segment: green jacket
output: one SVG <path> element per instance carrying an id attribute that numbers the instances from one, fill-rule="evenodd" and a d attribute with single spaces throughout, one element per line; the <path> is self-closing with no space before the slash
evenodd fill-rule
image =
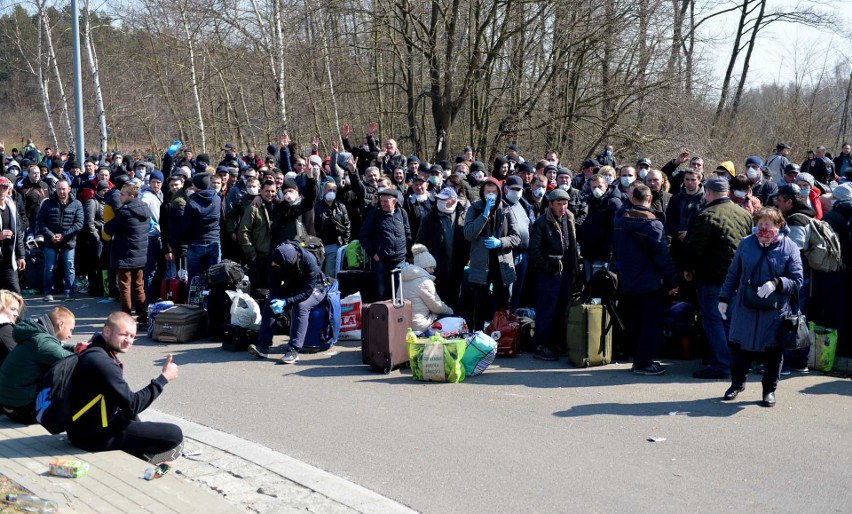
<path id="1" fill-rule="evenodd" d="M 256 207 L 250 205 L 242 216 L 237 233 L 237 240 L 247 258 L 252 261 L 259 255 L 267 258 L 271 253 L 271 222 L 268 211 L 264 206 Z"/>
<path id="2" fill-rule="evenodd" d="M 722 286 L 740 241 L 750 233 L 753 225 L 752 216 L 744 209 L 727 198 L 723 198 L 710 203 L 698 214 L 688 230 L 685 242 L 687 257 L 685 269 L 694 273 L 694 279 L 697 283 Z"/>
<path id="3" fill-rule="evenodd" d="M 13 331 L 13 338 L 18 343 L 0 367 L 0 405 L 12 408 L 23 407 L 34 402 L 38 389 L 45 374 L 56 362 L 73 353 L 74 344 L 63 345 L 55 336 L 53 326 L 46 314 L 37 319 L 28 319 L 17 324 Z"/>

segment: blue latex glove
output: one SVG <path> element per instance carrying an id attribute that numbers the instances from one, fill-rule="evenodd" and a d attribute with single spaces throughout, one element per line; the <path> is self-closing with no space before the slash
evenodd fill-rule
<path id="1" fill-rule="evenodd" d="M 174 156 L 180 149 L 182 147 L 182 143 L 178 140 L 175 140 L 170 146 L 167 151 L 167 152 L 170 156 Z"/>
<path id="2" fill-rule="evenodd" d="M 271 309 L 274 314 L 282 314 L 283 310 L 286 305 L 286 300 L 281 299 L 272 300 L 270 304 Z"/>
<path id="3" fill-rule="evenodd" d="M 487 249 L 498 249 L 502 247 L 502 243 L 501 240 L 495 237 L 491 236 L 484 241 L 484 244 Z"/>
<path id="4" fill-rule="evenodd" d="M 485 202 L 485 207 L 483 212 L 483 216 L 488 217 L 490 214 L 491 210 L 494 206 L 496 202 L 492 200 L 488 199 Z"/>

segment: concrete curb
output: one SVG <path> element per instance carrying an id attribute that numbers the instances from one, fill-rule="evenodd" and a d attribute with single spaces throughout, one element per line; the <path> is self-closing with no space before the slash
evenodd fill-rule
<path id="1" fill-rule="evenodd" d="M 144 412 L 142 416 L 145 421 L 167 422 L 180 426 L 185 437 L 216 448 L 244 459 L 359 512 L 367 514 L 405 513 L 417 512 L 395 501 L 354 483 L 269 448 L 221 431 L 167 414 L 150 409 Z"/>

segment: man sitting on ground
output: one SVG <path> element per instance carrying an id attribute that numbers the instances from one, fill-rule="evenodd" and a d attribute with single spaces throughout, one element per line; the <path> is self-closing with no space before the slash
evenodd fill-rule
<path id="1" fill-rule="evenodd" d="M 92 452 L 120 450 L 152 463 L 174 460 L 181 454 L 183 437 L 181 429 L 174 424 L 140 421 L 137 416 L 152 404 L 161 393 L 166 384 L 177 378 L 178 368 L 169 354 L 162 369 L 162 373 L 145 387 L 136 392 L 132 391 L 123 376 L 123 365 L 118 359 L 118 354 L 127 353 L 133 345 L 137 324 L 129 314 L 122 312 L 113 312 L 107 319 L 101 333 L 94 336 L 88 348 L 80 354 L 80 358 L 71 380 L 71 412 L 78 412 L 101 393 L 105 404 L 88 410 L 68 428 L 68 437 L 70 442 L 81 449 Z"/>
<path id="2" fill-rule="evenodd" d="M 61 341 L 69 339 L 75 327 L 75 315 L 65 307 L 56 307 L 47 314 L 35 319 L 24 320 L 17 324 L 13 330 L 13 338 L 18 344 L 7 357 L 0 368 L 0 404 L 8 417 L 13 421 L 24 424 L 36 424 L 35 411 L 35 402 L 38 390 L 44 376 L 54 364 L 72 353 L 74 349 L 74 344 L 62 344 Z"/>

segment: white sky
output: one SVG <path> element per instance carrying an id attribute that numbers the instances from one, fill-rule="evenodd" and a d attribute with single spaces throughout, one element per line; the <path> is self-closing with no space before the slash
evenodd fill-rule
<path id="1" fill-rule="evenodd" d="M 852 5 L 852 0 L 836 0 L 830 3 L 807 3 L 820 11 L 830 12 L 838 34 L 790 22 L 776 22 L 760 33 L 751 59 L 748 80 L 763 84 L 777 82 L 783 84 L 793 81 L 795 75 L 807 70 L 813 75 L 819 74 L 823 69 L 832 74 L 839 62 L 852 62 L 852 36 L 846 36 L 847 19 L 844 10 Z M 723 36 L 721 40 L 713 46 L 715 72 L 721 82 L 727 65 L 740 12 L 735 11 L 720 18 L 709 30 Z M 785 0 L 769 0 L 768 7 L 773 10 L 788 6 L 794 6 L 798 3 Z M 735 75 L 739 74 L 741 59 L 735 68 Z"/>

